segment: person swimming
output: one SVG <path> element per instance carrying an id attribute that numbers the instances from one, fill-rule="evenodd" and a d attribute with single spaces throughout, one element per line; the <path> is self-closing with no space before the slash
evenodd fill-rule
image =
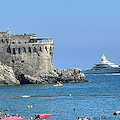
<path id="1" fill-rule="evenodd" d="M 120 114 L 120 111 L 118 111 L 117 110 L 112 114 L 114 115 L 116 115 Z"/>
<path id="2" fill-rule="evenodd" d="M 32 105 L 28 105 L 28 106 L 25 107 L 27 108 L 32 108 L 33 106 Z"/>

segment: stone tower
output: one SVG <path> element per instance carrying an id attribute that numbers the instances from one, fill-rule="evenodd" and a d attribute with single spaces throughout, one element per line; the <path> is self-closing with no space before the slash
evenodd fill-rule
<path id="1" fill-rule="evenodd" d="M 53 61 L 53 53 L 54 47 L 53 38 L 37 38 L 36 34 L 22 34 L 10 35 L 9 33 L 9 29 L 5 32 L 0 32 L 0 61 L 5 64 L 12 67 L 14 71 L 16 76 L 20 75 L 21 74 L 27 74 L 33 76 L 39 76 L 40 73 L 48 73 L 53 70 L 54 70 Z"/>

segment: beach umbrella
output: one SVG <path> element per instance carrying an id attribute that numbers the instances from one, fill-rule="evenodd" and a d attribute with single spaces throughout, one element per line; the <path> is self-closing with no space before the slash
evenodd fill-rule
<path id="1" fill-rule="evenodd" d="M 22 118 L 13 116 L 8 117 L 1 119 L 3 120 L 24 120 Z"/>

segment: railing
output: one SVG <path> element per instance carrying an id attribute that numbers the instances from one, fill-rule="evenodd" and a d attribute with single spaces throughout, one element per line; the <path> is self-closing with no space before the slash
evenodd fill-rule
<path id="1" fill-rule="evenodd" d="M 42 43 L 40 42 L 45 43 L 53 43 L 53 38 L 44 38 L 40 39 L 37 39 L 37 43 Z"/>
<path id="2" fill-rule="evenodd" d="M 36 39 L 30 39 L 30 43 L 53 43 L 53 38 L 38 38 Z"/>

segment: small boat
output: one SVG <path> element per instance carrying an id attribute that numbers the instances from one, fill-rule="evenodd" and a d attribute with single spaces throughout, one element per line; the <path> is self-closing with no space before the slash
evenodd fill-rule
<path id="1" fill-rule="evenodd" d="M 37 114 L 35 115 L 35 119 L 39 118 L 42 119 L 50 118 L 52 114 L 46 114 L 48 113 L 44 114 Z"/>
<path id="2" fill-rule="evenodd" d="M 59 82 L 56 82 L 58 83 L 52 86 L 55 86 L 60 87 L 64 85 Z"/>
<path id="3" fill-rule="evenodd" d="M 59 87 L 64 85 L 62 84 L 56 84 L 53 86 L 55 86 Z"/>
<path id="4" fill-rule="evenodd" d="M 47 118 L 51 117 L 51 114 L 39 114 L 39 118 Z"/>

